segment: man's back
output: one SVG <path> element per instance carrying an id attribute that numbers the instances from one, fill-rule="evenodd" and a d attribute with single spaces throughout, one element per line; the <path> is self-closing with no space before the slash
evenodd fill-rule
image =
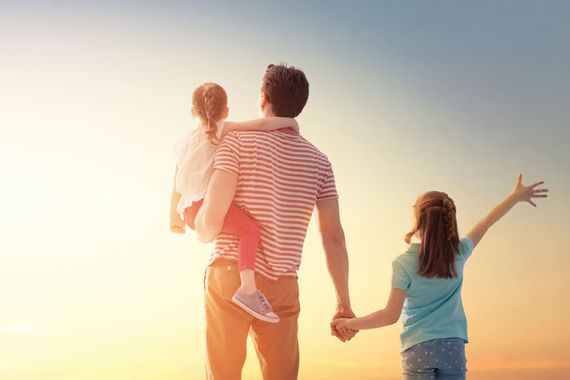
<path id="1" fill-rule="evenodd" d="M 313 209 L 317 201 L 337 197 L 336 189 L 331 165 L 327 157 L 299 134 L 280 130 L 269 132 L 235 132 L 227 135 L 217 150 L 214 168 L 234 173 L 239 177 L 235 200 L 239 206 L 251 214 L 261 228 L 261 242 L 257 252 L 256 271 L 272 280 L 280 276 L 294 276 L 299 267 L 304 240 Z M 216 240 L 216 248 L 213 259 L 220 257 L 237 258 L 238 241 L 234 235 L 222 234 Z"/>

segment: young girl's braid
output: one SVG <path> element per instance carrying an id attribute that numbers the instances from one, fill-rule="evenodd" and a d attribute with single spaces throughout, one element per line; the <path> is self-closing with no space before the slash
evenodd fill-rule
<path id="1" fill-rule="evenodd" d="M 206 88 L 203 95 L 204 113 L 203 118 L 206 124 L 206 134 L 208 138 L 211 142 L 217 142 L 217 130 L 218 126 L 214 118 L 216 115 L 216 102 L 215 95 L 211 88 Z"/>

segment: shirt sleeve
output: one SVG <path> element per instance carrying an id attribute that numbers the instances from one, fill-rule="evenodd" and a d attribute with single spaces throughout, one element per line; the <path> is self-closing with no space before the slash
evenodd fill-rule
<path id="1" fill-rule="evenodd" d="M 186 144 L 188 139 L 186 138 L 188 137 L 185 137 L 181 139 L 173 146 L 173 153 L 174 153 L 177 166 L 179 166 L 182 160 L 182 155 L 185 149 Z"/>
<path id="2" fill-rule="evenodd" d="M 410 276 L 406 272 L 401 264 L 396 261 L 393 261 L 392 266 L 393 271 L 392 274 L 392 288 L 396 288 L 406 290 L 408 290 L 411 284 L 411 280 Z"/>
<path id="3" fill-rule="evenodd" d="M 463 237 L 460 241 L 458 248 L 458 255 L 462 256 L 465 260 L 469 258 L 471 255 L 473 251 L 474 247 L 473 241 L 468 237 Z"/>
<path id="4" fill-rule="evenodd" d="M 233 174 L 239 177 L 240 169 L 240 145 L 236 133 L 228 133 L 215 151 L 213 170 L 222 170 Z"/>
<path id="5" fill-rule="evenodd" d="M 338 196 L 334 174 L 332 167 L 329 161 L 327 170 L 320 190 L 317 197 L 317 201 L 328 199 L 333 199 L 338 198 Z"/>

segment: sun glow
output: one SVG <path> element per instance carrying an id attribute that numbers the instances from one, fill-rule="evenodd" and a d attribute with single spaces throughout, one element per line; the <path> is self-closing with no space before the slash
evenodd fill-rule
<path id="1" fill-rule="evenodd" d="M 210 247 L 199 243 L 191 232 L 181 237 L 168 232 L 168 207 L 174 167 L 173 144 L 192 126 L 188 109 L 192 88 L 208 79 L 223 84 L 229 95 L 230 119 L 241 120 L 257 117 L 259 81 L 267 63 L 285 60 L 304 69 L 312 86 L 309 102 L 299 121 L 302 133 L 329 156 L 336 174 L 344 226 L 350 254 L 350 282 L 353 307 L 359 315 L 383 307 L 388 294 L 392 258 L 404 250 L 403 236 L 410 228 L 412 203 L 421 192 L 434 189 L 449 192 L 458 206 L 460 230 L 464 231 L 510 189 L 519 170 L 532 179 L 545 179 L 553 195 L 536 209 L 522 206 L 513 210 L 477 249 L 465 270 L 464 300 L 469 324 L 468 366 L 472 379 L 530 379 L 547 372 L 543 379 L 563 379 L 570 367 L 568 354 L 570 306 L 555 294 L 570 287 L 570 260 L 563 237 L 567 234 L 570 194 L 567 111 L 569 49 L 556 41 L 569 39 L 568 4 L 541 6 L 523 2 L 514 13 L 503 2 L 482 7 L 475 3 L 445 7 L 382 2 L 365 5 L 261 4 L 198 5 L 193 3 L 66 3 L 16 2 L 0 4 L 0 172 L 0 221 L 0 380 L 176 380 L 203 379 L 204 367 L 202 281 Z M 300 328 L 301 380 L 399 379 L 398 343 L 399 326 L 362 333 L 345 345 L 332 339 L 327 328 L 336 302 L 314 220 L 310 227 L 300 272 L 301 306 Z M 254 347 L 249 343 L 243 379 L 260 379 Z"/>

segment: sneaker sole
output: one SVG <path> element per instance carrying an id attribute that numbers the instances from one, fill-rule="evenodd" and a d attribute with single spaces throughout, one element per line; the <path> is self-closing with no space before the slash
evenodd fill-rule
<path id="1" fill-rule="evenodd" d="M 269 323 L 273 323 L 274 324 L 279 322 L 279 318 L 271 318 L 258 313 L 248 307 L 239 301 L 236 297 L 232 297 L 232 302 L 239 306 L 245 311 L 249 314 L 256 318 Z"/>

